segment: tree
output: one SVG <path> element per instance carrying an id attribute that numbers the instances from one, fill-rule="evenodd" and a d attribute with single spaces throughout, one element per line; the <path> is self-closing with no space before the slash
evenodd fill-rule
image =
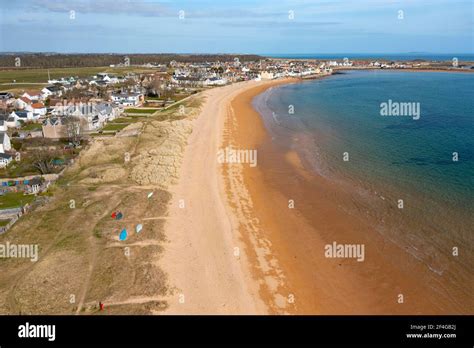
<path id="1" fill-rule="evenodd" d="M 35 168 L 42 174 L 49 174 L 53 172 L 53 160 L 61 155 L 56 149 L 52 151 L 45 149 L 41 150 L 37 150 L 33 152 L 32 159 L 32 163 Z"/>
<path id="2" fill-rule="evenodd" d="M 83 128 L 84 128 L 80 118 L 78 117 L 69 115 L 63 118 L 63 122 L 66 127 L 66 131 L 67 137 L 69 140 L 71 142 L 75 145 L 79 145 L 82 137 L 83 132 Z"/>

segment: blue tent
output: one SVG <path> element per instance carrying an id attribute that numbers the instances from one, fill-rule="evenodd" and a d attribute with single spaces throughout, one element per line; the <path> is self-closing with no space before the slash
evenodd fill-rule
<path id="1" fill-rule="evenodd" d="M 120 234 L 119 239 L 121 241 L 125 241 L 127 238 L 127 233 L 126 229 L 123 229 Z"/>

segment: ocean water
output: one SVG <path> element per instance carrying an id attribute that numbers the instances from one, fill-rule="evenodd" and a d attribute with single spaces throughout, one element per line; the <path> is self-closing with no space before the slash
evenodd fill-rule
<path id="1" fill-rule="evenodd" d="M 409 61 L 418 59 L 430 61 L 452 61 L 453 58 L 457 58 L 460 61 L 474 61 L 474 54 L 470 53 L 457 53 L 443 54 L 421 53 L 402 53 L 398 54 L 388 53 L 369 54 L 353 53 L 332 53 L 318 54 L 268 54 L 264 56 L 275 58 L 292 59 L 318 59 L 325 60 L 334 59 L 341 60 L 347 57 L 351 60 L 354 59 L 366 59 L 375 60 L 379 59 L 399 61 Z"/>
<path id="2" fill-rule="evenodd" d="M 275 87 L 256 97 L 253 104 L 263 116 L 266 125 L 278 141 L 284 141 L 300 154 L 309 169 L 331 179 L 347 183 L 356 189 L 373 197 L 376 203 L 367 205 L 361 201 L 361 209 L 368 209 L 377 229 L 389 238 L 406 247 L 412 255 L 426 263 L 436 274 L 443 274 L 447 269 L 462 268 L 466 279 L 472 278 L 474 243 L 474 96 L 474 74 L 464 73 L 374 71 L 349 71 L 328 78 Z M 419 107 L 419 118 L 413 112 L 408 116 L 381 116 L 381 103 L 416 103 Z M 453 246 L 459 246 L 470 258 L 455 259 L 451 257 Z M 397 211 L 399 198 L 403 200 L 403 217 Z M 344 160 L 344 153 L 348 153 L 348 161 Z M 459 283 L 457 275 L 451 279 Z"/>

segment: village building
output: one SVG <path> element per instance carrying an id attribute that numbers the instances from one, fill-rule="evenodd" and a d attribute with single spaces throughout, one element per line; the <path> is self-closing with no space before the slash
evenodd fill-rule
<path id="1" fill-rule="evenodd" d="M 0 92 L 0 100 L 7 100 L 12 98 L 15 96 L 12 93 L 8 92 Z"/>
<path id="2" fill-rule="evenodd" d="M 26 98 L 33 102 L 36 102 L 40 100 L 41 98 L 41 92 L 33 91 L 26 91 L 20 96 Z"/>
<path id="3" fill-rule="evenodd" d="M 32 100 L 27 97 L 23 96 L 21 97 L 16 99 L 16 100 L 14 103 L 14 107 L 17 109 L 23 110 L 25 109 L 33 103 Z"/>
<path id="4" fill-rule="evenodd" d="M 56 139 L 65 138 L 68 136 L 67 131 L 67 127 L 64 123 L 64 119 L 61 117 L 51 117 L 44 120 L 42 124 L 42 130 L 44 138 Z"/>
<path id="5" fill-rule="evenodd" d="M 4 153 L 0 153 L 0 168 L 4 168 L 8 166 L 11 163 L 13 159 L 12 155 L 6 154 Z"/>
<path id="6" fill-rule="evenodd" d="M 114 102 L 123 106 L 139 106 L 144 100 L 144 95 L 141 93 L 128 93 L 124 92 L 126 93 L 113 93 L 111 96 L 111 100 Z"/>
<path id="7" fill-rule="evenodd" d="M 26 108 L 34 113 L 32 114 L 38 114 L 36 115 L 42 116 L 46 115 L 47 110 L 44 104 L 39 102 L 35 103 L 31 104 L 32 105 Z"/>
<path id="8" fill-rule="evenodd" d="M 0 153 L 4 153 L 11 150 L 11 144 L 10 139 L 7 133 L 5 132 L 0 132 Z"/>

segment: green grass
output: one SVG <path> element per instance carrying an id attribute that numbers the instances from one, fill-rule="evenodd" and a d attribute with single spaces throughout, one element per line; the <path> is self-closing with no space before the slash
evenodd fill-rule
<path id="1" fill-rule="evenodd" d="M 144 114 L 151 114 L 155 113 L 158 109 L 145 109 L 131 108 L 124 111 L 127 113 Z"/>
<path id="2" fill-rule="evenodd" d="M 10 178 L 21 177 L 31 175 L 38 175 L 39 173 L 37 169 L 33 166 L 31 160 L 23 156 L 20 162 L 13 162 L 5 168 L 0 168 L 0 178 Z"/>
<path id="3" fill-rule="evenodd" d="M 3 227 L 7 225 L 11 220 L 0 220 L 0 227 Z"/>
<path id="4" fill-rule="evenodd" d="M 113 137 L 114 135 L 114 133 L 90 133 L 89 135 L 92 137 Z"/>
<path id="5" fill-rule="evenodd" d="M 47 83 L 42 83 L 44 84 L 0 84 L 0 89 L 1 91 L 10 92 L 16 94 L 18 94 L 25 90 L 40 90 L 44 87 L 48 85 Z"/>
<path id="6" fill-rule="evenodd" d="M 152 72 L 153 68 L 133 67 L 122 67 L 118 68 L 102 67 L 91 67 L 69 68 L 53 68 L 49 69 L 51 79 L 58 79 L 62 77 L 77 77 L 81 78 L 90 77 L 98 73 L 103 72 L 112 73 L 122 75 L 131 72 L 139 73 L 142 72 Z M 4 89 L 3 83 L 9 84 L 9 89 L 16 85 L 11 85 L 14 79 L 18 83 L 47 83 L 48 77 L 48 69 L 24 68 L 13 68 L 11 69 L 0 70 L 0 89 Z M 39 89 L 42 87 L 32 85 L 30 89 Z M 17 85 L 17 88 L 26 88 L 21 85 Z"/>
<path id="7" fill-rule="evenodd" d="M 20 129 L 23 131 L 27 131 L 42 130 L 42 125 L 38 123 L 29 123 L 25 125 Z"/>
<path id="8" fill-rule="evenodd" d="M 139 122 L 141 118 L 142 119 L 146 119 L 149 117 L 145 116 L 131 116 L 127 117 L 122 117 L 115 119 L 107 124 L 114 124 L 125 123 L 129 124 Z"/>
<path id="9" fill-rule="evenodd" d="M 121 123 L 123 124 L 117 123 L 108 123 L 103 129 L 103 131 L 119 131 L 129 125 L 127 124 Z"/>
<path id="10" fill-rule="evenodd" d="M 24 196 L 22 192 L 10 192 L 0 196 L 0 209 L 6 209 L 19 207 L 23 206 L 28 203 L 31 203 L 35 198 L 35 196 L 31 195 L 25 195 Z"/>

